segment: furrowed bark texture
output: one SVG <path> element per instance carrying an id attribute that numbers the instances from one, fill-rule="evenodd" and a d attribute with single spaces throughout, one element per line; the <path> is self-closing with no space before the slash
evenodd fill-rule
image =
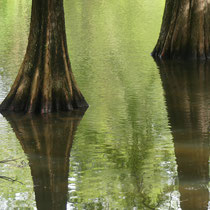
<path id="1" fill-rule="evenodd" d="M 88 105 L 77 86 L 71 69 L 66 40 L 65 25 L 64 15 L 63 0 L 32 0 L 32 10 L 30 32 L 28 42 L 28 46 L 26 52 L 25 57 L 15 81 L 8 95 L 0 106 L 0 111 L 9 110 L 7 111 L 26 112 L 38 112 L 45 113 L 62 110 L 63 111 L 68 111 L 76 108 L 87 107 Z"/>
<path id="2" fill-rule="evenodd" d="M 161 29 L 158 41 L 152 53 L 153 58 L 172 59 L 183 59 L 187 58 L 192 59 L 210 59 L 210 0 L 166 0 L 165 10 L 164 12 Z"/>

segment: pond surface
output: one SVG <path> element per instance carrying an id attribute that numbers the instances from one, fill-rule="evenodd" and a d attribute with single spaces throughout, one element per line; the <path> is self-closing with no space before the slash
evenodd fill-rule
<path id="1" fill-rule="evenodd" d="M 65 4 L 67 37 L 70 57 L 74 74 L 81 90 L 90 106 L 85 113 L 78 112 L 43 115 L 44 116 L 12 114 L 0 117 L 0 174 L 0 209 L 53 209 L 57 210 L 68 209 L 158 209 L 207 210 L 209 205 L 209 151 L 210 63 L 155 62 L 150 55 L 158 37 L 164 5 L 164 1 L 154 0 L 128 1 L 122 0 L 114 1 L 108 0 L 78 1 L 66 0 Z M 7 94 L 14 80 L 24 55 L 26 47 L 30 20 L 30 12 L 31 2 L 26 0 L 0 0 L 0 103 Z"/>

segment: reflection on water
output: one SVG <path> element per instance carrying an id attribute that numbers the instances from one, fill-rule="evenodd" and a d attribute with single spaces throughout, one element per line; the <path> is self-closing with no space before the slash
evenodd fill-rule
<path id="1" fill-rule="evenodd" d="M 185 210 L 191 209 L 196 210 L 203 210 L 208 209 L 209 193 L 208 189 L 209 175 L 209 128 L 210 124 L 209 117 L 210 93 L 210 63 L 186 63 L 164 62 L 159 62 L 158 64 L 160 71 L 162 82 L 164 87 L 167 104 L 169 118 L 173 136 L 175 149 L 175 153 L 178 166 L 179 187 L 181 208 Z"/>
<path id="2" fill-rule="evenodd" d="M 28 158 L 30 168 L 33 181 L 36 203 L 38 209 L 43 210 L 49 209 L 52 210 L 59 210 L 66 209 L 67 202 L 68 184 L 69 162 L 70 151 L 72 146 L 74 135 L 80 120 L 81 120 L 83 113 L 73 112 L 75 113 L 56 114 L 52 114 L 40 117 L 36 116 L 13 114 L 4 115 L 11 125 L 24 151 Z"/>
<path id="3" fill-rule="evenodd" d="M 72 119 L 67 115 L 51 115 L 47 118 L 6 116 L 9 122 L 0 114 L 0 161 L 9 158 L 22 158 L 26 164 L 28 158 L 30 167 L 26 165 L 22 166 L 0 165 L 0 175 L 12 177 L 23 183 L 22 185 L 16 182 L 9 185 L 0 181 L 0 208 L 6 209 L 25 208 L 33 209 L 36 205 L 35 200 L 39 209 L 55 208 L 92 209 L 158 209 L 162 210 L 188 208 L 184 205 L 206 206 L 208 193 L 207 188 L 208 151 L 207 132 L 208 118 L 208 81 L 207 66 L 193 67 L 193 72 L 186 71 L 187 68 L 173 65 L 160 65 L 161 70 L 161 78 L 157 67 L 150 55 L 158 36 L 163 8 L 165 2 L 158 0 L 135 0 L 131 1 L 121 0 L 116 1 L 108 0 L 77 1 L 65 0 L 66 24 L 69 52 L 72 64 L 73 71 L 80 88 L 90 105 L 74 137 L 69 167 L 69 152 L 73 139 L 73 134 L 80 119 Z M 29 22 L 31 1 L 25 0 L 0 0 L 0 103 L 6 95 L 16 75 L 26 48 Z M 200 84 L 193 78 L 201 78 L 202 74 L 206 77 Z M 161 79 L 162 78 L 166 95 L 167 102 L 166 106 Z M 167 107 L 170 116 L 170 129 L 167 113 Z M 196 204 L 189 204 L 193 199 Z M 11 125 L 17 136 L 12 132 Z M 175 77 L 179 74 L 181 78 Z"/>

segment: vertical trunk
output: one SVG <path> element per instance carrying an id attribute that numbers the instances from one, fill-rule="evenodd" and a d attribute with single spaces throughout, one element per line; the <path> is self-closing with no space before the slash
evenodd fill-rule
<path id="1" fill-rule="evenodd" d="M 48 0 L 44 1 L 38 0 L 32 0 L 32 8 L 30 32 L 28 42 L 28 46 L 26 52 L 25 57 L 15 81 L 8 95 L 2 103 L 0 107 L 1 111 L 7 110 L 21 112 L 40 112 L 44 113 L 62 110 L 67 111 L 75 108 L 86 107 L 88 106 L 84 98 L 78 88 L 71 70 L 66 41 L 65 24 L 64 15 L 63 0 Z"/>
<path id="2" fill-rule="evenodd" d="M 151 55 L 156 58 L 169 59 L 185 58 L 200 59 L 206 59 L 210 58 L 210 33 L 209 29 L 210 25 L 210 5 L 209 0 L 166 0 L 165 10 L 164 12 L 161 29 L 158 41 Z"/>

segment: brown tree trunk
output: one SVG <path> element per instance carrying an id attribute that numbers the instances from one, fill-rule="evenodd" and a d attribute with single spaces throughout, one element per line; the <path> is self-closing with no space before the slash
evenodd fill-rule
<path id="1" fill-rule="evenodd" d="M 65 25 L 64 15 L 63 0 L 32 0 L 32 8 L 30 32 L 28 42 L 28 46 L 26 52 L 25 57 L 15 81 L 8 95 L 0 106 L 0 111 L 9 110 L 7 111 L 26 112 L 38 112 L 45 113 L 62 110 L 63 111 L 68 111 L 76 108 L 87 107 L 88 105 L 77 86 L 71 69 L 66 40 Z"/>
<path id="2" fill-rule="evenodd" d="M 172 59 L 182 59 L 186 58 L 199 59 L 206 59 L 210 58 L 210 5 L 208 0 L 166 0 L 165 9 L 160 33 L 158 41 L 152 53 L 153 58 Z"/>

